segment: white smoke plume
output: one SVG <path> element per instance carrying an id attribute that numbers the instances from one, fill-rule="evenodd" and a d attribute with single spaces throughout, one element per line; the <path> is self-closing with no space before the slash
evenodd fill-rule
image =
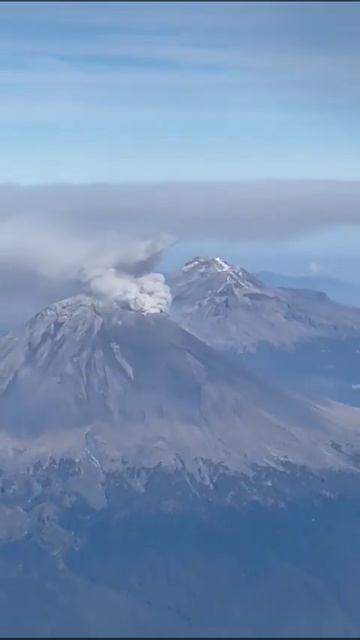
<path id="1" fill-rule="evenodd" d="M 163 275 L 159 273 L 152 273 L 137 277 L 122 273 L 114 268 L 108 269 L 94 269 L 87 273 L 86 289 L 91 293 L 105 297 L 127 305 L 130 309 L 147 313 L 155 313 L 167 310 L 171 302 L 171 296 L 169 288 L 166 284 Z"/>
<path id="2" fill-rule="evenodd" d="M 163 251 L 173 240 L 168 235 L 157 241 L 130 243 L 126 249 L 110 251 L 92 260 L 87 267 L 83 268 L 80 273 L 80 279 L 86 291 L 91 294 L 107 298 L 125 305 L 131 309 L 145 313 L 154 313 L 167 311 L 171 302 L 171 294 L 162 274 L 152 272 Z"/>
<path id="3" fill-rule="evenodd" d="M 170 302 L 170 293 L 162 276 L 154 272 L 163 252 L 174 240 L 172 236 L 161 236 L 156 240 L 148 240 L 150 234 L 142 229 L 139 241 L 139 230 L 126 235 L 113 218 L 112 225 L 100 225 L 95 229 L 88 223 L 79 226 L 68 225 L 62 220 L 50 220 L 50 214 L 43 218 L 31 213 L 19 216 L 8 214 L 0 210 L 0 332 L 24 322 L 43 307 L 64 298 L 83 292 L 116 300 L 133 309 L 151 312 L 166 310 Z"/>

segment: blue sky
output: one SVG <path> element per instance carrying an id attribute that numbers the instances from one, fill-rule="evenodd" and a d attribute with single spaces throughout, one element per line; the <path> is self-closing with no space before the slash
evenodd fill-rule
<path id="1" fill-rule="evenodd" d="M 360 3 L 245 3 L 148 3 L 7 3 L 0 4 L 0 174 L 3 182 L 41 183 L 59 181 L 89 182 L 98 181 L 230 180 L 253 178 L 302 178 L 357 179 L 359 174 L 360 110 L 360 41 L 358 34 Z"/>
<path id="2" fill-rule="evenodd" d="M 195 254 L 220 254 L 251 270 L 271 270 L 292 274 L 317 272 L 359 282 L 360 208 L 359 156 L 360 142 L 360 3 L 342 2 L 40 2 L 0 2 L 0 273 L 47 274 L 54 262 L 61 271 L 64 257 L 81 252 L 84 235 L 91 244 L 111 231 L 115 240 L 131 232 L 156 237 L 170 232 L 179 240 L 164 258 L 164 265 L 175 265 Z M 27 294 L 34 296 L 25 277 Z M 120 189 L 130 182 L 130 191 Z"/>

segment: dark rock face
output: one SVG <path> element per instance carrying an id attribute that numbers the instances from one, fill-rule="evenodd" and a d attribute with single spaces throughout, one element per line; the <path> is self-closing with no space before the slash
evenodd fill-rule
<path id="1" fill-rule="evenodd" d="M 32 539 L 9 542 L 0 546 L 1 635 L 129 636 L 284 636 L 357 636 L 360 626 L 358 603 L 360 584 L 358 568 L 359 556 L 357 541 L 360 534 L 360 516 L 356 497 L 330 499 L 323 497 L 298 499 L 279 508 L 258 503 L 244 504 L 242 508 L 215 508 L 201 512 L 148 511 L 119 516 L 115 508 L 97 512 L 75 506 L 64 515 L 60 527 L 74 530 L 77 542 L 61 551 Z"/>

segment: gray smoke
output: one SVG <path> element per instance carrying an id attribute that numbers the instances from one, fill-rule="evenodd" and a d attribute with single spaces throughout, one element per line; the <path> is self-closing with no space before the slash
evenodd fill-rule
<path id="1" fill-rule="evenodd" d="M 156 241 L 133 242 L 121 250 L 115 250 L 99 256 L 80 271 L 79 277 L 86 290 L 93 294 L 115 300 L 120 303 L 124 303 L 133 310 L 149 313 L 153 313 L 167 310 L 171 302 L 171 294 L 162 274 L 152 272 L 161 257 L 163 251 L 172 241 L 171 237 L 165 236 Z"/>
<path id="2" fill-rule="evenodd" d="M 165 305 L 169 295 L 160 276 L 147 277 L 154 272 L 163 248 L 162 242 L 149 242 L 149 238 L 161 238 L 164 232 L 186 243 L 266 241 L 285 240 L 298 235 L 345 226 L 360 225 L 360 181 L 251 181 L 235 183 L 112 184 L 67 184 L 24 186 L 12 184 L 0 185 L 0 327 L 25 320 L 42 306 L 83 290 L 102 295 L 125 297 L 129 304 L 150 306 L 148 296 L 153 296 Z M 134 238 L 144 238 L 144 242 L 134 242 Z"/>

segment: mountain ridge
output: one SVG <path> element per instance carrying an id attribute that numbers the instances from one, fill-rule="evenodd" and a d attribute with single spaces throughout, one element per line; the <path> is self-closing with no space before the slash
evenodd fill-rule
<path id="1" fill-rule="evenodd" d="M 360 310 L 336 303 L 322 292 L 279 288 L 267 285 L 244 269 L 235 267 L 218 258 L 195 258 L 170 277 L 169 282 L 173 298 L 171 309 L 172 318 L 213 346 L 241 351 L 254 350 L 261 343 L 267 343 L 275 346 L 290 345 L 311 340 L 318 337 L 337 338 L 360 335 Z M 219 268 L 219 259 L 227 268 Z"/>
<path id="2" fill-rule="evenodd" d="M 255 275 L 267 285 L 284 288 L 301 289 L 323 292 L 331 299 L 339 303 L 347 306 L 360 307 L 360 286 L 354 282 L 347 281 L 324 275 L 302 275 L 298 276 L 281 274 L 271 271 L 258 271 Z"/>

